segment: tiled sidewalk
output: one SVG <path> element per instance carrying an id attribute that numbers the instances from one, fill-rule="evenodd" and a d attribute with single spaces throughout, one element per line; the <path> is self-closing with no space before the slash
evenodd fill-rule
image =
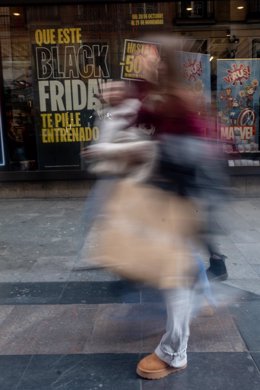
<path id="1" fill-rule="evenodd" d="M 212 316 L 200 315 L 192 320 L 189 348 L 189 365 L 187 370 L 159 381 L 147 381 L 139 379 L 135 373 L 135 367 L 141 356 L 153 350 L 162 335 L 165 322 L 165 311 L 160 294 L 156 291 L 126 282 L 102 270 L 80 270 L 84 264 L 79 257 L 79 250 L 82 245 L 85 201 L 79 200 L 0 200 L 0 246 L 1 250 L 0 271 L 0 390 L 7 390 L 129 390 L 144 390 L 148 389 L 165 390 L 199 390 L 203 389 L 226 390 L 248 389 L 255 390 L 260 388 L 260 281 L 258 252 L 260 228 L 260 199 L 234 201 L 223 214 L 223 232 L 217 238 L 220 247 L 229 258 L 228 264 L 230 279 L 214 289 L 224 299 L 230 299 L 229 304 L 221 308 Z M 95 245 L 94 235 L 88 245 Z"/>

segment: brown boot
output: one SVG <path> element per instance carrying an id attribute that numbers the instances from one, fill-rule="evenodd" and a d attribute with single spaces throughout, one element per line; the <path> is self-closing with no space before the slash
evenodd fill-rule
<path id="1" fill-rule="evenodd" d="M 184 369 L 188 366 L 186 365 L 182 366 L 184 367 L 177 368 L 169 366 L 169 365 L 160 359 L 159 358 L 155 353 L 152 353 L 144 358 L 138 363 L 136 373 L 143 378 L 148 379 L 159 379 L 164 377 L 168 375 Z"/>

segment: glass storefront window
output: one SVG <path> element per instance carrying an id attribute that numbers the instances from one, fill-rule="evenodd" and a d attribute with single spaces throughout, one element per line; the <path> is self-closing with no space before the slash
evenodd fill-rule
<path id="1" fill-rule="evenodd" d="M 94 122 L 94 118 L 102 115 L 102 103 L 98 97 L 105 83 L 112 79 L 131 79 L 138 67 L 128 50 L 135 41 L 142 41 L 144 35 L 162 31 L 183 36 L 182 51 L 192 53 L 183 58 L 189 85 L 197 94 L 197 102 L 211 102 L 216 122 L 216 131 L 220 140 L 229 144 L 228 153 L 256 153 L 259 149 L 259 92 L 260 68 L 259 64 L 260 40 L 258 25 L 252 19 L 250 24 L 245 23 L 251 17 L 258 18 L 258 2 L 229 0 L 220 7 L 218 1 L 201 0 L 197 1 L 94 3 L 60 5 L 12 7 L 0 7 L 0 29 L 1 57 L 4 103 L 2 116 L 4 128 L 6 155 L 6 170 L 83 170 L 80 149 L 99 137 L 99 128 Z M 239 20 L 239 24 L 228 23 Z"/>
<path id="2" fill-rule="evenodd" d="M 121 78 L 121 65 L 125 39 L 137 37 L 144 33 L 171 26 L 171 20 L 165 11 L 169 9 L 169 3 L 149 3 L 105 4 L 54 5 L 46 7 L 40 6 L 31 6 L 19 8 L 1 7 L 1 45 L 7 130 L 6 135 L 10 170 L 81 170 L 80 149 L 99 137 L 99 129 L 94 124 L 94 118 L 101 114 L 102 104 L 98 97 L 102 89 L 102 85 L 108 80 Z"/>
<path id="3" fill-rule="evenodd" d="M 4 93 L 5 122 L 7 127 L 6 135 L 10 168 L 16 170 L 36 169 L 37 165 L 36 141 L 33 114 L 33 97 L 32 74 L 31 51 L 30 38 L 29 33 L 25 26 L 25 21 L 26 15 L 23 8 L 11 8 L 5 7 L 0 9 L 1 31 L 1 51 Z"/>
<path id="4" fill-rule="evenodd" d="M 206 0 L 202 0 L 194 1 L 187 0 L 183 1 L 178 1 L 178 9 L 177 18 L 182 19 L 192 19 L 198 19 L 211 18 L 214 16 L 212 10 L 213 9 L 212 5 L 212 1 Z"/>

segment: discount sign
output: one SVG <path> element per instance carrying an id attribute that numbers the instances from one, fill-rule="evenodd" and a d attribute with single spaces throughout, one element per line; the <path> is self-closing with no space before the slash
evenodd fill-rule
<path id="1" fill-rule="evenodd" d="M 121 73 L 121 78 L 129 80 L 140 80 L 144 78 L 144 73 L 146 69 L 147 63 L 147 57 L 159 57 L 158 45 L 148 42 L 133 40 L 125 40 L 123 55 L 123 59 L 120 64 L 122 68 Z"/>

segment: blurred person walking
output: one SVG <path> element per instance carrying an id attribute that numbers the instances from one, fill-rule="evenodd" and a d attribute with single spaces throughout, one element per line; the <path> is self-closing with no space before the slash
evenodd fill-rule
<path id="1" fill-rule="evenodd" d="M 206 140 L 202 129 L 210 125 L 207 117 L 199 117 L 195 109 L 194 99 L 196 98 L 184 85 L 182 71 L 179 67 L 178 56 L 182 46 L 182 40 L 173 37 L 160 35 L 162 36 L 149 37 L 150 41 L 159 44 L 161 51 L 161 59 L 154 51 L 143 59 L 145 84 L 137 83 L 138 93 L 142 100 L 142 105 L 138 115 L 138 124 L 149 123 L 155 128 L 154 138 L 161 140 L 161 175 L 177 179 L 179 193 L 202 198 L 207 212 L 208 223 L 207 223 L 205 243 L 210 256 L 209 261 L 210 265 L 207 271 L 208 279 L 213 280 L 226 280 L 228 275 L 225 263 L 226 256 L 219 252 L 216 246 L 214 236 L 215 231 L 214 224 L 214 219 L 218 205 L 221 205 L 226 197 L 228 186 L 228 180 L 225 171 L 225 161 L 218 147 L 216 140 Z"/>
<path id="2" fill-rule="evenodd" d="M 160 54 L 159 58 L 153 52 L 143 60 L 146 69 L 144 77 L 146 81 L 153 83 L 153 87 L 143 100 L 137 119 L 138 124 L 149 123 L 156 128 L 155 136 L 160 145 L 159 168 L 158 180 L 154 183 L 168 191 L 172 191 L 182 197 L 190 199 L 199 199 L 202 203 L 202 211 L 206 211 L 206 218 L 211 217 L 214 210 L 214 204 L 223 197 L 223 187 L 224 175 L 217 161 L 219 157 L 216 149 L 203 139 L 203 124 L 192 107 L 192 95 L 183 88 L 183 82 L 177 59 L 180 41 L 168 36 L 161 36 L 157 37 L 150 37 L 150 41 L 160 45 Z M 137 373 L 144 378 L 157 379 L 186 367 L 187 361 L 187 346 L 189 335 L 189 324 L 192 306 L 192 299 L 193 289 L 186 289 L 178 288 L 164 291 L 167 308 L 167 319 L 166 332 L 154 352 L 140 361 L 137 368 Z M 213 244 L 208 235 L 203 240 L 211 255 L 211 273 L 214 266 L 214 260 L 224 263 L 223 257 L 213 249 Z M 206 234 L 209 227 L 205 220 L 205 226 Z"/>
<path id="3" fill-rule="evenodd" d="M 217 165 L 212 154 L 214 147 L 210 149 L 208 144 L 201 141 L 202 124 L 191 107 L 191 96 L 184 91 L 175 56 L 178 45 L 174 39 L 169 37 L 153 37 L 151 41 L 159 43 L 161 51 L 159 56 L 154 52 L 143 58 L 144 77 L 145 83 L 140 85 L 137 92 L 130 91 L 130 101 L 126 99 L 122 101 L 118 100 L 117 89 L 115 88 L 115 109 L 108 126 L 110 130 L 103 131 L 104 137 L 102 142 L 87 149 L 82 155 L 87 158 L 101 156 L 106 164 L 111 158 L 117 161 L 114 170 L 109 164 L 95 170 L 99 173 L 104 169 L 113 174 L 129 174 L 137 162 L 135 173 L 140 171 L 140 160 L 149 160 L 148 167 L 145 175 L 141 174 L 141 180 L 146 180 L 153 171 L 154 166 L 150 157 L 154 155 L 154 150 L 150 143 L 138 140 L 132 148 L 125 149 L 117 145 L 112 145 L 114 136 L 118 130 L 126 130 L 137 124 L 151 125 L 156 128 L 155 138 L 159 143 L 159 166 L 156 174 L 150 182 L 154 187 L 187 200 L 197 197 L 202 199 L 202 209 L 211 210 L 217 197 L 221 197 L 220 185 L 222 178 L 221 172 L 217 172 Z M 169 286 L 163 290 L 167 309 L 167 316 L 166 331 L 154 352 L 141 360 L 136 368 L 139 376 L 149 379 L 158 379 L 187 367 L 187 345 L 189 337 L 189 328 L 190 318 L 194 303 L 193 299 L 195 279 L 192 284 L 183 283 L 173 288 Z M 191 249 L 196 257 L 191 238 L 187 236 L 186 241 L 186 246 Z M 201 277 L 201 263 L 200 261 L 197 282 Z M 203 242 L 210 247 L 208 238 Z M 127 119 L 127 123 L 122 124 L 122 119 Z M 122 166 L 121 161 L 127 162 Z M 211 178 L 214 172 L 215 178 Z M 206 198 L 207 202 L 203 203 Z"/>

